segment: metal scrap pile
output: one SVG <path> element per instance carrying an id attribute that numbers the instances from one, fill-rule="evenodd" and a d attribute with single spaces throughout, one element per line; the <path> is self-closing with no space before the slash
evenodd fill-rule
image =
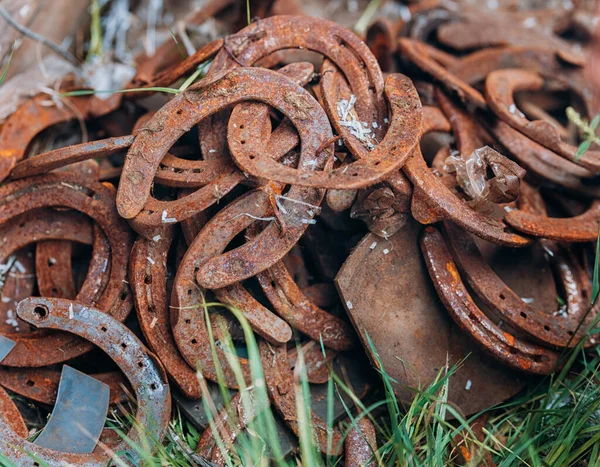
<path id="1" fill-rule="evenodd" d="M 598 113 L 597 97 L 583 70 L 593 34 L 593 2 L 533 2 L 461 2 L 425 0 L 404 5 L 386 4 L 362 41 L 355 33 L 326 20 L 300 16 L 273 16 L 254 22 L 237 33 L 209 43 L 181 62 L 164 53 L 141 65 L 129 88 L 169 87 L 204 66 L 207 75 L 153 110 L 146 99 L 152 92 L 64 97 L 56 105 L 41 93 L 22 104 L 0 127 L 0 280 L 0 386 L 55 410 L 36 442 L 27 442 L 28 430 L 8 394 L 0 388 L 0 452 L 18 465 L 38 465 L 27 452 L 52 465 L 107 465 L 113 452 L 139 459 L 138 451 L 103 427 L 107 406 L 136 398 L 136 420 L 145 430 L 132 429 L 128 435 L 136 444 L 163 439 L 168 428 L 172 396 L 185 415 L 201 426 L 202 381 L 220 381 L 235 392 L 241 374 L 248 387 L 253 384 L 249 360 L 226 349 L 227 333 L 243 349 L 244 333 L 228 308 L 202 305 L 213 300 L 239 309 L 256 334 L 270 402 L 280 417 L 280 430 L 298 433 L 294 369 L 301 348 L 315 403 L 312 419 L 320 451 L 340 455 L 344 446 L 337 427 L 329 444 L 323 388 L 331 366 L 344 369 L 358 397 L 363 398 L 379 383 L 357 356 L 364 354 L 386 367 L 401 401 L 411 400 L 409 388 L 429 383 L 445 366 L 464 361 L 451 379 L 448 398 L 469 415 L 511 397 L 523 387 L 528 374 L 545 375 L 559 368 L 561 351 L 578 343 L 600 307 L 590 310 L 593 249 L 600 218 L 600 148 L 577 152 L 581 136 L 563 112 L 568 105 L 590 120 Z M 78 119 L 87 122 L 90 141 L 41 152 L 35 142 L 57 125 Z M 347 437 L 346 465 L 361 465 L 369 459 L 375 436 L 365 419 L 366 436 Z M 217 417 L 221 437 L 233 444 L 248 417 L 227 424 L 230 412 L 223 408 Z M 225 462 L 208 427 L 196 451 L 216 463 Z M 63 83 L 63 91 L 78 89 L 75 81 Z M 110 369 L 98 347 L 117 365 Z M 95 406 L 95 416 L 80 410 Z M 335 417 L 346 416 L 342 405 Z"/>

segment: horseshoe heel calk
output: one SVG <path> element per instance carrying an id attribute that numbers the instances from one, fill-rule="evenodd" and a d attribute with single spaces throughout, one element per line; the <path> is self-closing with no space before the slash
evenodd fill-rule
<path id="1" fill-rule="evenodd" d="M 8 338 L 1 335 L 0 336 L 0 363 L 7 356 L 14 347 L 16 344 L 14 341 Z"/>
<path id="2" fill-rule="evenodd" d="M 103 429 L 108 410 L 110 391 L 109 386 L 94 378 L 65 365 L 62 371 L 56 403 L 49 420 L 47 424 L 33 444 L 58 451 L 83 454 L 91 453 L 95 448 Z"/>

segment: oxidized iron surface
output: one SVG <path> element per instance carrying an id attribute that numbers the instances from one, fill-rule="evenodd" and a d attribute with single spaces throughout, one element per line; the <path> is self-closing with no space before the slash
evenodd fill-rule
<path id="1" fill-rule="evenodd" d="M 374 365 L 383 367 L 394 381 L 394 390 L 402 403 L 410 403 L 413 393 L 410 388 L 427 387 L 447 364 L 451 366 L 469 356 L 449 381 L 449 399 L 467 413 L 475 413 L 515 394 L 525 382 L 514 373 L 496 365 L 480 352 L 450 319 L 435 293 L 419 249 L 418 240 L 423 227 L 411 220 L 406 226 L 388 240 L 369 234 L 361 241 L 343 265 L 335 281 L 349 315 Z M 381 363 L 377 363 L 369 340 L 377 350 Z"/>
<path id="2" fill-rule="evenodd" d="M 60 329 L 77 335 L 95 344 L 107 353 L 124 372 L 132 386 L 137 402 L 136 420 L 146 429 L 142 431 L 133 429 L 129 432 L 128 438 L 139 444 L 144 439 L 148 446 L 152 446 L 152 439 L 161 439 L 166 430 L 170 414 L 170 393 L 165 373 L 160 363 L 126 327 L 103 312 L 76 302 L 60 299 L 29 298 L 21 302 L 18 311 L 20 318 L 40 328 Z M 33 445 L 16 434 L 5 421 L 0 421 L 1 441 L 2 452 L 11 461 L 21 463 L 30 458 L 27 452 L 33 452 L 50 466 L 68 463 L 74 465 L 106 465 L 111 455 L 101 451 L 88 454 L 76 454 L 61 452 Z M 115 450 L 124 451 L 133 459 L 138 459 L 139 453 L 124 441 Z"/>
<path id="3" fill-rule="evenodd" d="M 142 430 L 127 434 L 135 442 L 164 440 L 170 415 L 170 382 L 178 388 L 175 398 L 185 417 L 203 431 L 194 455 L 223 466 L 227 454 L 214 439 L 217 432 L 230 451 L 253 419 L 237 390 L 242 379 L 249 394 L 264 383 L 285 456 L 295 453 L 300 428 L 296 408 L 301 370 L 305 370 L 313 402 L 310 420 L 320 452 L 345 456 L 346 465 L 376 465 L 374 415 L 357 405 L 379 381 L 359 372 L 361 353 L 394 378 L 393 390 L 403 404 L 452 365 L 463 362 L 449 381 L 449 399 L 465 414 L 477 413 L 516 394 L 529 375 L 547 374 L 560 368 L 559 352 L 579 343 L 600 307 L 590 305 L 589 243 L 597 239 L 600 216 L 600 152 L 594 147 L 577 156 L 581 136 L 562 115 L 569 104 L 590 120 L 598 111 L 598 95 L 583 72 L 593 14 L 585 4 L 519 11 L 501 1 L 493 11 L 482 3 L 460 2 L 452 9 L 438 0 L 422 0 L 376 14 L 363 42 L 356 34 L 326 19 L 282 15 L 263 18 L 180 59 L 173 41 L 161 45 L 153 57 L 138 56 L 136 74 L 125 87 L 147 89 L 101 99 L 94 96 L 67 97 L 61 106 L 42 93 L 25 101 L 0 127 L 0 385 L 20 396 L 55 409 L 36 446 L 26 441 L 27 427 L 7 393 L 0 389 L 0 452 L 21 466 L 30 450 L 50 465 L 107 465 L 112 453 L 140 455 L 105 429 L 100 435 L 106 404 L 126 403 L 133 393 Z M 64 147 L 40 144 L 44 132 L 66 132 L 56 125 L 75 119 L 91 124 L 90 138 Z M 327 388 L 331 367 L 345 378 L 357 395 L 333 406 L 334 425 L 328 426 Z M 256 335 L 265 381 L 254 381 L 241 327 L 230 311 L 237 309 Z M 231 0 L 213 0 L 188 20 L 196 25 L 217 14 L 226 16 L 234 29 L 245 23 Z M 72 364 L 90 376 L 80 375 L 104 396 L 81 386 L 66 406 L 60 376 Z M 201 78 L 176 96 L 140 102 L 155 87 L 176 86 L 201 67 Z M 253 3 L 253 13 L 263 16 L 299 10 L 295 2 Z M 214 393 L 214 433 L 202 408 L 202 383 Z M 48 436 L 70 424 L 82 425 L 94 434 L 84 440 L 71 430 L 60 442 Z M 464 463 L 471 462 L 475 447 L 459 433 L 455 450 Z M 97 415 L 82 423 L 68 410 L 89 409 L 97 404 Z M 225 406 L 215 381 L 229 389 L 232 403 Z M 121 370 L 98 358 L 94 345 L 105 351 Z M 347 407 L 358 417 L 344 434 Z M 150 353 L 123 323 L 141 331 Z M 61 90 L 76 89 L 76 78 L 68 78 Z M 472 430 L 479 434 L 486 420 L 478 419 Z M 597 335 L 582 343 L 590 349 Z"/>

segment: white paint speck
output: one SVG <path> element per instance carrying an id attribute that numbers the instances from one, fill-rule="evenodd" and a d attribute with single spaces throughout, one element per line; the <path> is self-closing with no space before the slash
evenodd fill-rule
<path id="1" fill-rule="evenodd" d="M 534 298 L 528 298 L 525 297 L 521 298 L 522 301 L 527 304 L 530 304 L 534 302 Z"/>
<path id="2" fill-rule="evenodd" d="M 373 242 L 372 243 L 369 248 L 370 248 L 370 250 L 376 249 L 375 248 L 377 244 L 377 242 L 375 241 Z"/>
<path id="3" fill-rule="evenodd" d="M 171 218 L 167 217 L 167 212 L 165 209 L 162 213 L 161 221 L 164 223 L 173 223 L 177 222 L 177 219 L 175 218 Z"/>
<path id="4" fill-rule="evenodd" d="M 536 27 L 537 23 L 537 21 L 535 17 L 528 17 L 522 23 L 524 28 L 530 29 Z"/>
<path id="5" fill-rule="evenodd" d="M 411 20 L 412 16 L 412 14 L 409 8 L 405 5 L 400 5 L 400 16 L 403 22 L 407 22 Z"/>
<path id="6" fill-rule="evenodd" d="M 347 301 L 346 304 L 347 308 L 350 310 L 354 309 L 353 308 L 353 303 L 352 305 L 351 301 Z"/>
<path id="7" fill-rule="evenodd" d="M 153 317 L 153 318 L 150 324 L 150 328 L 153 329 L 155 326 L 158 320 L 158 318 L 157 317 Z"/>
<path id="8" fill-rule="evenodd" d="M 17 320 L 16 319 L 16 313 L 12 310 L 7 310 L 7 319 L 5 323 L 13 327 L 17 330 L 19 330 L 19 324 Z"/>
<path id="9" fill-rule="evenodd" d="M 147 259 L 150 264 L 153 265 L 155 264 L 155 262 L 152 258 L 148 256 Z"/>
<path id="10" fill-rule="evenodd" d="M 469 391 L 471 389 L 472 385 L 472 381 L 470 380 L 471 379 L 467 380 L 465 387 L 465 390 Z"/>
<path id="11" fill-rule="evenodd" d="M 70 320 L 74 318 L 74 314 L 73 305 L 71 302 L 69 305 L 69 318 Z"/>
<path id="12" fill-rule="evenodd" d="M 154 242 L 158 242 L 161 238 L 161 235 L 157 235 L 152 238 L 152 239 Z"/>
<path id="13" fill-rule="evenodd" d="M 385 255 L 389 254 L 389 248 L 388 250 L 387 248 L 383 250 L 383 254 Z"/>

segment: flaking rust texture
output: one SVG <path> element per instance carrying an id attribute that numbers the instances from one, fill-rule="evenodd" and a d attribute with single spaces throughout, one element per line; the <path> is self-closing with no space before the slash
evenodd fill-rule
<path id="1" fill-rule="evenodd" d="M 181 59 L 173 42 L 165 42 L 152 57 L 139 56 L 134 77 L 124 87 L 131 91 L 109 97 L 66 95 L 60 105 L 46 92 L 27 98 L 0 127 L 0 387 L 53 412 L 39 445 L 27 441 L 28 427 L 8 393 L 0 388 L 0 453 L 18 465 L 29 465 L 31 451 L 48 465 L 117 465 L 111 456 L 136 466 L 141 454 L 103 426 L 103 415 L 79 424 L 95 432 L 92 439 L 69 433 L 79 452 L 70 452 L 51 435 L 77 421 L 79 405 L 97 393 L 96 413 L 128 405 L 139 423 L 126 436 L 154 451 L 166 437 L 173 403 L 202 433 L 194 456 L 225 466 L 241 437 L 254 434 L 260 410 L 272 410 L 283 457 L 297 454 L 301 425 L 297 411 L 304 372 L 313 403 L 308 415 L 318 452 L 341 457 L 347 466 L 377 465 L 377 412 L 364 410 L 381 392 L 380 370 L 386 370 L 400 404 L 409 405 L 415 393 L 460 362 L 449 380 L 447 398 L 464 415 L 476 414 L 515 395 L 529 380 L 561 370 L 560 353 L 581 343 L 585 350 L 596 345 L 598 336 L 584 333 L 600 308 L 600 303 L 590 307 L 593 248 L 600 218 L 600 151 L 593 145 L 580 155 L 581 134 L 562 116 L 570 105 L 588 121 L 598 112 L 598 96 L 582 68 L 589 53 L 593 12 L 586 3 L 516 10 L 507 2 L 457 3 L 451 11 L 444 2 L 424 0 L 377 11 L 363 37 L 331 21 L 299 15 L 296 2 L 254 2 L 253 11 L 261 17 L 246 26 L 231 0 L 212 0 L 188 18 L 189 26 L 217 18 L 230 30 Z M 328 386 L 332 370 L 357 394 L 328 406 Z M 455 452 L 467 464 L 475 448 L 464 433 L 457 433 Z M 255 334 L 262 373 L 253 368 L 245 333 L 249 328 Z M 91 393 L 65 402 L 69 381 L 84 381 Z M 186 80 L 201 67 L 196 80 L 171 94 L 143 98 Z M 75 120 L 89 128 L 88 140 L 72 135 L 65 125 Z M 203 391 L 212 394 L 213 429 L 203 406 Z M 80 88 L 76 77 L 65 77 L 60 92 Z M 477 418 L 472 429 L 481 436 L 487 419 Z M 246 401 L 260 399 L 262 406 L 249 409 Z"/>

